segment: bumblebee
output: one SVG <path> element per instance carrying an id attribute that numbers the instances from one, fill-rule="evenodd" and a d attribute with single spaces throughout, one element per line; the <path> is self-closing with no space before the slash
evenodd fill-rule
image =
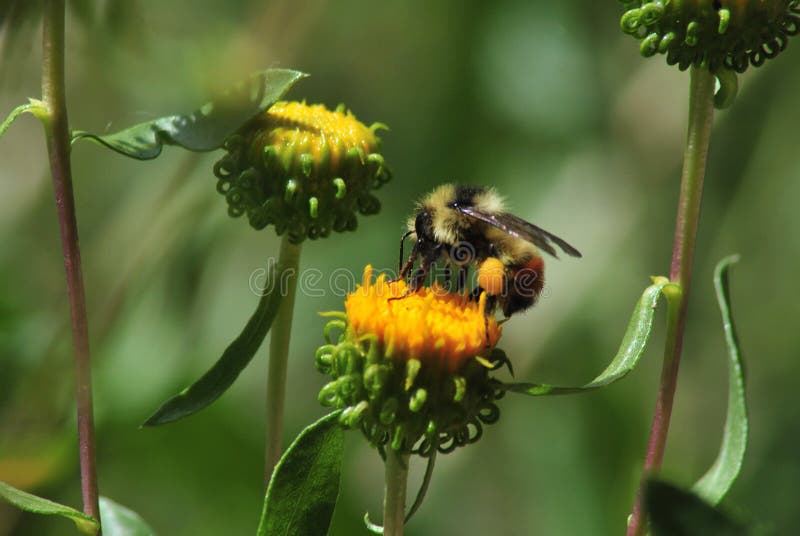
<path id="1" fill-rule="evenodd" d="M 506 317 L 527 309 L 535 303 L 544 286 L 544 262 L 539 253 L 540 249 L 557 258 L 556 244 L 567 255 L 581 257 L 580 252 L 562 239 L 506 211 L 503 199 L 492 188 L 446 184 L 435 189 L 419 202 L 414 213 L 407 222 L 408 230 L 401 238 L 399 278 L 407 281 L 411 292 L 416 291 L 423 283 L 437 261 L 444 260 L 446 282 L 450 282 L 453 268 L 457 271 L 456 287 L 459 292 L 465 287 L 468 266 L 476 266 L 478 284 L 471 293 L 475 298 L 485 291 L 487 295 L 487 313 L 499 306 Z M 403 263 L 403 244 L 410 235 L 416 237 L 409 258 Z"/>

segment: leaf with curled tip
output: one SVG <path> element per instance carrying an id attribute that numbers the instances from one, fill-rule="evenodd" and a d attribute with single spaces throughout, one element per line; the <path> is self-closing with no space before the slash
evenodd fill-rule
<path id="1" fill-rule="evenodd" d="M 739 257 L 735 255 L 721 260 L 715 268 L 714 282 L 718 303 L 721 311 L 728 353 L 728 404 L 727 413 L 720 450 L 717 458 L 709 470 L 694 486 L 692 491 L 713 505 L 719 504 L 738 476 L 745 455 L 749 425 L 746 405 L 744 364 L 739 348 L 739 343 L 731 310 L 728 277 L 728 270 L 731 264 L 738 262 Z"/>
<path id="2" fill-rule="evenodd" d="M 667 299 L 669 307 L 677 307 L 678 300 L 675 298 L 680 295 L 680 287 L 663 277 L 654 278 L 654 284 L 646 289 L 637 303 L 617 354 L 603 372 L 590 382 L 581 386 L 568 387 L 545 384 L 523 383 L 506 383 L 496 382 L 499 388 L 507 391 L 535 396 L 566 394 L 594 390 L 618 381 L 628 374 L 637 364 L 646 346 L 652 328 L 655 311 L 659 297 L 663 293 Z"/>
<path id="3" fill-rule="evenodd" d="M 298 71 L 286 69 L 270 69 L 255 74 L 217 99 L 207 103 L 191 114 L 167 116 L 133 126 L 118 132 L 106 135 L 99 135 L 83 131 L 75 131 L 72 135 L 72 142 L 82 139 L 90 139 L 124 155 L 141 160 L 153 159 L 160 155 L 164 145 L 177 145 L 189 150 L 199 152 L 211 151 L 220 148 L 227 137 L 235 132 L 255 116 L 264 111 L 284 96 L 294 83 L 308 75 Z"/>

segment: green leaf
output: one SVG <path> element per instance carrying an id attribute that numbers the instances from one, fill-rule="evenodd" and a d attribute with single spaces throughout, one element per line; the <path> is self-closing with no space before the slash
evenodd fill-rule
<path id="1" fill-rule="evenodd" d="M 275 276 L 275 267 L 269 266 L 267 273 L 268 290 L 261 297 L 256 310 L 241 333 L 228 347 L 216 363 L 197 381 L 164 403 L 142 425 L 151 426 L 169 423 L 193 414 L 208 406 L 223 394 L 233 383 L 242 371 L 250 362 L 266 336 L 277 313 L 282 297 L 280 285 Z"/>
<path id="2" fill-rule="evenodd" d="M 733 519 L 721 510 L 707 503 L 694 494 L 662 481 L 654 480 L 649 480 L 646 485 L 645 492 L 645 506 L 654 536 L 726 536 L 745 535 L 749 533 L 746 527 Z"/>
<path id="3" fill-rule="evenodd" d="M 99 526 L 95 519 L 81 512 L 70 507 L 59 504 L 15 488 L 3 482 L 0 482 L 0 498 L 1 498 L 23 510 L 37 514 L 46 515 L 56 515 L 68 518 L 73 521 L 80 532 L 92 536 L 97 534 Z"/>
<path id="4" fill-rule="evenodd" d="M 509 391 L 533 396 L 567 394 L 597 389 L 619 380 L 628 374 L 637 364 L 646 346 L 652 328 L 655 311 L 660 293 L 664 293 L 671 307 L 678 302 L 674 297 L 680 293 L 678 285 L 671 283 L 664 277 L 654 278 L 655 283 L 646 289 L 636 305 L 617 354 L 605 370 L 592 381 L 582 386 L 572 387 L 557 386 L 546 384 L 524 383 L 499 383 L 499 387 Z"/>
<path id="5" fill-rule="evenodd" d="M 24 113 L 31 113 L 41 118 L 44 111 L 44 104 L 40 101 L 34 99 L 30 99 L 29 103 L 20 105 L 13 109 L 2 123 L 0 123 L 0 137 L 2 137 L 18 117 Z"/>
<path id="6" fill-rule="evenodd" d="M 339 492 L 340 477 L 344 440 L 344 430 L 338 422 L 341 410 L 327 415 L 303 430 L 279 461 L 273 473 L 267 492 L 257 536 L 268 536 L 294 534 L 327 534 Z"/>
<path id="7" fill-rule="evenodd" d="M 715 268 L 714 282 L 718 303 L 721 311 L 728 354 L 729 386 L 728 397 L 728 408 L 721 446 L 718 456 L 711 468 L 693 487 L 693 491 L 712 504 L 718 504 L 730 488 L 737 477 L 741 468 L 747 445 L 748 427 L 743 359 L 740 353 L 738 338 L 731 311 L 728 272 L 731 264 L 738 262 L 739 257 L 735 255 L 721 260 Z"/>
<path id="8" fill-rule="evenodd" d="M 270 69 L 253 75 L 219 98 L 207 103 L 193 113 L 186 115 L 171 115 L 152 120 L 109 135 L 99 135 L 82 131 L 73 132 L 72 141 L 87 138 L 100 143 L 115 151 L 130 157 L 143 160 L 156 158 L 161 152 L 164 144 L 177 145 L 192 151 L 204 152 L 220 148 L 226 137 L 235 132 L 252 118 L 267 109 L 287 92 L 295 82 L 308 75 L 301 72 L 285 69 Z"/>
<path id="9" fill-rule="evenodd" d="M 154 532 L 140 516 L 135 512 L 105 497 L 100 497 L 99 502 L 103 536 L 154 536 Z"/>

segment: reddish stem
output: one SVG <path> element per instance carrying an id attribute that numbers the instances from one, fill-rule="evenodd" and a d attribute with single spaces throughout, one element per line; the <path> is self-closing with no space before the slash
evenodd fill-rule
<path id="1" fill-rule="evenodd" d="M 42 85 L 43 99 L 47 112 L 44 123 L 60 231 L 70 309 L 75 365 L 77 420 L 83 504 L 83 511 L 100 522 L 97 481 L 88 326 L 71 171 L 70 154 L 70 141 L 65 96 L 64 54 L 65 14 L 64 0 L 48 0 L 45 5 L 43 31 Z"/>
<path id="2" fill-rule="evenodd" d="M 713 113 L 713 104 L 715 77 L 703 67 L 692 67 L 689 110 L 689 121 L 674 242 L 670 280 L 680 286 L 679 301 L 670 301 L 663 364 L 655 411 L 640 483 L 631 519 L 626 532 L 627 536 L 637 536 L 643 533 L 646 526 L 643 504 L 644 486 L 648 477 L 659 471 L 662 463 L 676 388 L 684 333 L 694 254 Z"/>

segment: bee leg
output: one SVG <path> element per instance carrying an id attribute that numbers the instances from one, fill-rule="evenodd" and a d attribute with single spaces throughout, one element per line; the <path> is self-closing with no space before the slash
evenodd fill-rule
<path id="1" fill-rule="evenodd" d="M 451 264 L 449 260 L 445 261 L 444 274 L 444 284 L 447 289 L 450 290 L 452 279 L 452 273 Z"/>
<path id="2" fill-rule="evenodd" d="M 466 265 L 459 265 L 458 268 L 456 280 L 456 292 L 462 292 L 466 285 L 467 269 Z"/>
<path id="3" fill-rule="evenodd" d="M 409 282 L 409 287 L 412 292 L 415 292 L 424 282 L 426 277 L 430 271 L 431 265 L 441 256 L 442 246 L 436 246 L 426 253 L 421 260 L 419 266 L 412 276 Z"/>
<path id="4" fill-rule="evenodd" d="M 431 250 L 421 259 L 418 267 L 411 275 L 408 282 L 408 288 L 406 292 L 403 296 L 391 298 L 387 301 L 392 301 L 404 298 L 415 293 L 424 282 L 434 261 L 440 256 L 441 250 L 440 246 Z M 404 279 L 408 276 L 408 270 L 410 270 L 417 254 L 418 246 L 417 242 L 412 252 L 412 256 L 401 271 L 401 278 Z"/>
<path id="5" fill-rule="evenodd" d="M 407 279 L 410 272 L 419 253 L 419 241 L 416 241 L 413 247 L 410 255 L 407 261 L 401 266 L 399 270 L 398 277 L 391 281 L 403 280 Z M 401 243 L 401 253 L 402 251 L 402 241 Z"/>
<path id="6" fill-rule="evenodd" d="M 480 296 L 484 291 L 484 289 L 479 286 L 475 286 L 470 293 L 470 300 L 475 301 L 479 301 Z M 487 299 L 487 303 L 488 305 L 488 301 Z"/>
<path id="7" fill-rule="evenodd" d="M 407 237 L 416 232 L 411 230 L 410 230 L 403 234 L 400 241 L 399 256 L 398 271 L 399 273 L 403 271 L 404 245 L 404 243 Z M 412 253 L 412 258 L 414 256 Z M 416 247 L 416 241 L 415 244 Z"/>
<path id="8" fill-rule="evenodd" d="M 490 348 L 491 346 L 490 342 L 489 327 L 489 317 L 494 314 L 494 310 L 497 302 L 497 296 L 491 295 L 493 296 L 487 295 L 484 313 L 485 343 L 485 348 Z"/>

